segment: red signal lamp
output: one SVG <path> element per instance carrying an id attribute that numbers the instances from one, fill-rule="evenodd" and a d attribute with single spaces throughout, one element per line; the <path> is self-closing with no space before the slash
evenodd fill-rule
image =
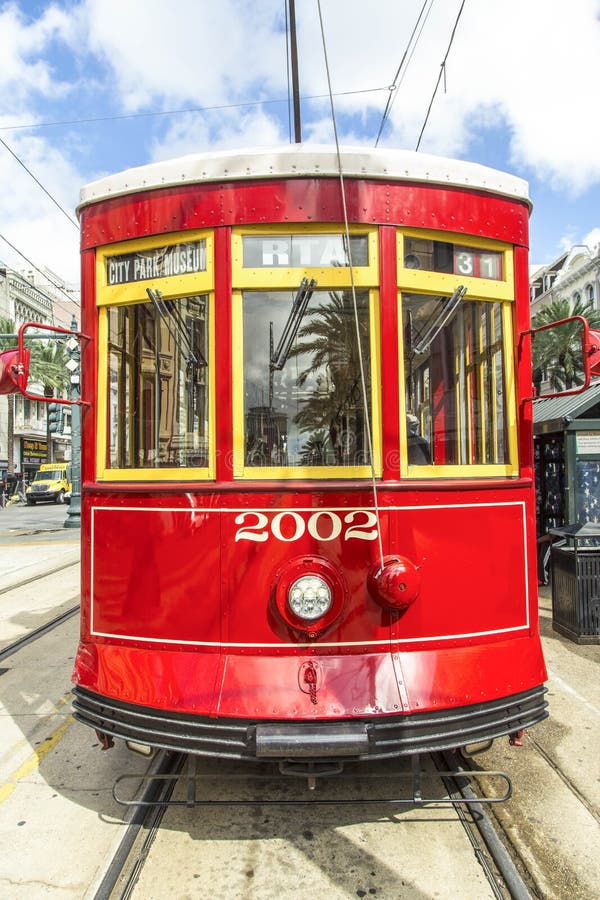
<path id="1" fill-rule="evenodd" d="M 385 556 L 383 560 L 383 565 L 379 562 L 370 568 L 367 578 L 367 585 L 369 592 L 375 601 L 384 608 L 400 611 L 407 609 L 419 595 L 421 586 L 421 577 L 417 566 L 405 557 L 401 556 Z"/>

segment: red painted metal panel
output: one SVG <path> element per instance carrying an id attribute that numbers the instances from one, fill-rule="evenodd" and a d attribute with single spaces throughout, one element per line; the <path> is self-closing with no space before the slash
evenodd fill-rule
<path id="1" fill-rule="evenodd" d="M 384 226 L 379 229 L 380 277 L 381 370 L 385 374 L 381 382 L 382 421 L 386 423 L 384 430 L 385 451 L 383 455 L 383 475 L 385 480 L 397 480 L 400 475 L 400 456 L 398 450 L 400 443 L 399 420 L 400 397 L 398 363 L 398 300 L 396 243 L 397 239 L 397 229 Z"/>
<path id="2" fill-rule="evenodd" d="M 101 201 L 82 210 L 82 245 L 84 249 L 133 238 L 199 228 L 249 224 L 309 222 L 340 222 L 344 220 L 338 179 L 297 178 L 297 179 L 216 184 L 185 185 Z M 402 225 L 406 227 L 434 229 L 490 238 L 526 246 L 528 239 L 528 207 L 524 202 L 462 189 L 410 183 L 392 183 L 349 178 L 345 181 L 347 210 L 350 223 Z"/>
<path id="3" fill-rule="evenodd" d="M 214 231 L 215 283 L 215 354 L 219 364 L 214 366 L 215 378 L 216 460 L 216 472 L 218 480 L 230 480 L 233 476 L 233 422 L 231 373 L 233 368 L 231 335 L 232 319 L 231 297 L 232 283 L 231 260 L 231 233 L 229 227 Z"/>
<path id="4" fill-rule="evenodd" d="M 302 506 L 302 498 L 291 494 L 284 500 L 265 494 L 256 496 L 253 509 L 248 509 L 247 497 L 228 497 L 226 506 L 215 506 L 215 496 L 189 496 L 174 503 L 165 498 L 138 500 L 138 506 L 96 506 L 92 512 L 92 560 L 93 632 L 106 637 L 188 643 L 212 642 L 274 650 L 287 648 L 292 652 L 311 641 L 282 620 L 273 603 L 274 592 L 291 560 L 326 559 L 337 571 L 346 594 L 339 617 L 313 644 L 316 652 L 333 653 L 335 645 L 344 645 L 347 652 L 373 652 L 389 641 L 441 643 L 473 637 L 499 635 L 508 629 L 529 629 L 527 593 L 524 505 L 521 501 L 475 502 L 467 506 L 457 493 L 452 503 L 443 500 L 424 508 L 408 503 L 395 505 L 391 496 L 380 496 L 380 518 L 385 553 L 399 554 L 417 566 L 422 589 L 416 601 L 398 617 L 382 609 L 367 591 L 367 572 L 378 556 L 369 494 L 352 497 L 352 505 L 344 495 L 328 495 L 322 509 Z"/>
<path id="5" fill-rule="evenodd" d="M 188 642 L 220 642 L 220 517 L 209 511 L 161 509 L 121 509 L 108 507 L 92 510 L 92 607 L 91 624 L 94 634 L 113 635 L 131 639 Z"/>
<path id="6" fill-rule="evenodd" d="M 115 699 L 183 712 L 255 719 L 311 719 L 419 712 L 483 702 L 515 693 L 543 682 L 546 676 L 539 639 L 521 636 L 490 645 L 421 650 L 412 652 L 319 658 L 320 679 L 316 705 L 301 686 L 299 678 L 302 664 L 313 656 L 296 658 L 249 655 L 230 655 L 222 658 L 204 651 L 162 649 L 160 653 L 148 648 L 81 643 L 76 660 L 74 682 L 92 691 Z"/>
<path id="7" fill-rule="evenodd" d="M 393 525 L 390 553 L 405 556 L 420 568 L 421 590 L 419 596 L 395 622 L 392 628 L 393 637 L 399 641 L 438 638 L 437 644 L 454 636 L 497 634 L 506 629 L 529 628 L 527 596 L 524 505 L 520 503 L 502 505 L 490 501 L 471 506 L 452 505 L 387 512 Z"/>

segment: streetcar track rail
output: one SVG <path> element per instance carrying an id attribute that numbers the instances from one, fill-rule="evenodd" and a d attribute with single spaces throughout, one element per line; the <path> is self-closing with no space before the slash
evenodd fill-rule
<path id="1" fill-rule="evenodd" d="M 473 846 L 474 852 L 484 871 L 494 893 L 500 900 L 505 896 L 500 887 L 505 886 L 512 900 L 531 900 L 532 896 L 526 883 L 519 872 L 494 824 L 478 801 L 470 782 L 470 778 L 478 774 L 477 770 L 470 770 L 468 760 L 462 759 L 467 768 L 463 769 L 455 755 L 445 752 L 433 754 L 434 763 L 438 768 L 442 765 L 446 768 L 455 767 L 457 773 L 449 777 L 443 773 L 439 773 L 450 795 L 459 793 L 463 799 L 468 799 L 472 801 L 467 808 L 471 818 L 471 822 L 477 829 L 502 880 L 495 875 L 481 847 L 474 838 L 471 826 L 462 803 L 458 802 L 456 806 L 457 814 Z M 509 843 L 512 850 L 516 852 L 515 848 Z"/>
<path id="2" fill-rule="evenodd" d="M 140 797 L 140 804 L 128 810 L 129 823 L 122 837 L 93 896 L 93 900 L 109 900 L 114 897 L 123 900 L 131 895 L 167 808 L 161 801 L 170 798 L 175 788 L 179 774 L 185 762 L 185 754 L 171 751 L 160 751 L 151 761 L 148 772 L 152 771 L 157 776 L 165 776 L 167 780 L 152 779 L 147 781 Z"/>
<path id="3" fill-rule="evenodd" d="M 132 775 L 144 789 L 128 805 L 129 825 L 114 854 L 92 900 L 128 900 L 134 890 L 167 809 L 174 806 L 213 806 L 276 806 L 283 808 L 290 806 L 387 804 L 391 801 L 387 798 L 319 800 L 212 800 L 198 801 L 190 792 L 189 775 L 196 765 L 190 766 L 191 755 L 187 755 L 187 796 L 185 800 L 173 800 L 172 795 L 180 779 L 186 779 L 186 754 L 160 750 L 144 775 Z M 481 804 L 485 799 L 476 796 L 469 783 L 469 777 L 477 777 L 478 772 L 470 773 L 458 765 L 454 754 L 435 753 L 430 755 L 436 770 L 426 775 L 440 778 L 448 795 L 447 804 L 452 806 L 497 900 L 531 900 L 531 895 Z M 227 782 L 253 780 L 258 777 L 253 775 L 207 775 L 206 780 L 223 777 Z M 407 802 L 415 806 L 434 805 L 440 801 L 410 798 Z M 382 775 L 362 773 L 358 781 L 380 779 Z M 273 783 L 273 775 L 259 776 L 258 780 Z M 358 777 L 354 775 L 335 776 L 335 780 Z"/>
<path id="4" fill-rule="evenodd" d="M 529 732 L 527 735 L 529 742 L 535 750 L 558 777 L 562 780 L 565 785 L 596 821 L 600 823 L 600 814 L 582 793 L 556 762 Z"/>
<path id="5" fill-rule="evenodd" d="M 0 663 L 6 659 L 50 632 L 66 622 L 80 611 L 80 605 L 79 602 L 54 618 L 23 636 L 0 650 Z M 79 600 L 78 595 L 69 599 L 72 600 Z"/>
<path id="6" fill-rule="evenodd" d="M 61 564 L 51 568 L 45 569 L 41 574 L 40 572 L 0 588 L 0 595 L 13 591 L 50 576 L 65 570 L 79 565 L 79 558 L 77 560 Z"/>

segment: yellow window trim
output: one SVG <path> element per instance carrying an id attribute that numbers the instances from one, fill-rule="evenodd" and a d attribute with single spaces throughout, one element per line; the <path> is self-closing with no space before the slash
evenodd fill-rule
<path id="1" fill-rule="evenodd" d="M 135 482 L 192 481 L 196 482 L 214 480 L 215 476 L 213 467 L 209 466 L 208 468 L 150 468 L 138 469 L 106 468 L 102 474 L 98 473 L 98 481 Z"/>
<path id="2" fill-rule="evenodd" d="M 512 246 L 500 242 L 487 240 L 457 233 L 410 229 L 403 229 L 397 232 L 397 250 L 398 284 L 406 291 L 452 294 L 459 283 L 467 289 L 467 298 L 514 301 L 514 270 Z M 433 272 L 422 270 L 408 269 L 404 267 L 404 236 L 453 244 L 503 253 L 503 280 L 479 278 L 458 274 Z"/>
<path id="3" fill-rule="evenodd" d="M 350 226 L 349 231 L 351 235 L 367 235 L 369 266 L 352 266 L 352 274 L 349 267 L 334 266 L 324 267 L 271 267 L 243 268 L 243 236 L 262 236 L 316 234 L 345 234 L 344 226 L 337 224 L 326 225 L 310 223 L 263 227 L 242 227 L 234 229 L 232 233 L 232 283 L 234 289 L 294 290 L 298 287 L 303 277 L 316 279 L 318 289 L 351 287 L 353 281 L 356 287 L 371 287 L 377 286 L 379 279 L 378 246 L 377 238 L 378 232 L 376 227 Z"/>
<path id="4" fill-rule="evenodd" d="M 243 321 L 242 290 L 232 292 L 232 353 L 233 425 L 234 479 L 320 479 L 365 478 L 372 477 L 371 466 L 262 467 L 246 467 L 244 461 L 244 439 L 245 433 L 243 387 Z M 370 368 L 371 386 L 371 435 L 373 446 L 374 468 L 376 477 L 381 477 L 382 472 L 381 431 L 381 395 L 380 391 L 381 377 L 380 354 L 379 293 L 374 290 L 369 290 L 369 317 L 371 340 Z"/>
<path id="5" fill-rule="evenodd" d="M 452 478 L 493 477 L 501 476 L 514 477 L 519 474 L 518 455 L 518 439 L 516 419 L 516 395 L 513 337 L 512 306 L 504 301 L 501 307 L 503 335 L 503 346 L 506 390 L 505 399 L 506 403 L 505 410 L 507 422 L 507 436 L 509 464 L 459 465 L 408 466 L 405 385 L 405 365 L 403 340 L 399 339 L 399 362 L 400 396 L 399 408 L 400 418 L 400 474 L 402 478 L 422 478 L 427 479 Z M 399 290 L 397 307 L 398 327 L 398 334 L 403 336 L 402 301 L 403 290 Z"/>
<path id="6" fill-rule="evenodd" d="M 372 469 L 368 466 L 324 466 L 304 467 L 300 466 L 292 467 L 246 467 L 240 475 L 236 470 L 236 465 L 234 462 L 234 477 L 249 480 L 317 480 L 329 479 L 333 480 L 348 479 L 367 479 L 372 477 Z M 381 477 L 381 466 L 375 468 L 376 476 Z"/>
<path id="7" fill-rule="evenodd" d="M 167 233 L 157 236 L 107 245 L 97 250 L 96 261 L 96 297 L 98 306 L 122 304 L 132 304 L 148 300 L 146 287 L 158 288 L 164 296 L 184 297 L 212 291 L 214 282 L 214 252 L 212 230 L 203 229 L 186 232 Z M 106 280 L 106 259 L 109 257 L 151 250 L 157 247 L 168 246 L 170 247 L 202 240 L 206 241 L 206 270 L 199 272 L 182 275 L 153 278 L 117 285 L 107 285 Z"/>
<path id="8" fill-rule="evenodd" d="M 479 465 L 442 465 L 420 466 L 407 466 L 406 477 L 413 478 L 431 479 L 436 478 L 456 478 L 493 477 L 514 477 L 517 473 L 511 465 L 493 464 L 481 464 Z"/>
<path id="9" fill-rule="evenodd" d="M 215 349 L 214 292 L 194 290 L 191 295 L 198 293 L 208 294 L 209 319 L 209 421 L 208 466 L 195 468 L 157 468 L 151 467 L 130 469 L 112 468 L 107 464 L 108 446 L 107 420 L 108 416 L 107 402 L 108 380 L 108 307 L 99 308 L 98 341 L 98 383 L 96 476 L 98 481 L 129 481 L 133 482 L 178 480 L 183 481 L 199 481 L 214 480 L 216 474 L 215 455 Z"/>
<path id="10" fill-rule="evenodd" d="M 504 360 L 506 401 L 505 410 L 507 425 L 507 435 L 509 459 L 515 476 L 519 474 L 518 442 L 515 367 L 515 346 L 513 336 L 513 309 L 508 305 L 503 303 L 502 311 L 503 346 Z"/>

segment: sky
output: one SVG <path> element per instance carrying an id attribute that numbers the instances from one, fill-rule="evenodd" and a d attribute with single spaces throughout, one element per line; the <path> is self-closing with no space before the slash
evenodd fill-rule
<path id="1" fill-rule="evenodd" d="M 82 185 L 134 166 L 204 151 L 285 145 L 295 140 L 289 117 L 285 0 L 0 0 L 0 260 L 16 269 L 29 268 L 23 257 L 73 283 L 79 280 L 77 205 Z M 598 100 L 598 68 L 600 64 L 600 0 L 464 0 L 403 0 L 296 0 L 302 133 L 305 143 L 334 143 L 325 59 L 329 69 L 340 144 L 375 146 L 379 132 L 379 147 L 415 150 L 445 60 L 445 66 L 418 151 L 477 162 L 527 179 L 533 206 L 530 228 L 531 264 L 547 264 L 574 244 L 600 245 L 600 118 Z"/>

